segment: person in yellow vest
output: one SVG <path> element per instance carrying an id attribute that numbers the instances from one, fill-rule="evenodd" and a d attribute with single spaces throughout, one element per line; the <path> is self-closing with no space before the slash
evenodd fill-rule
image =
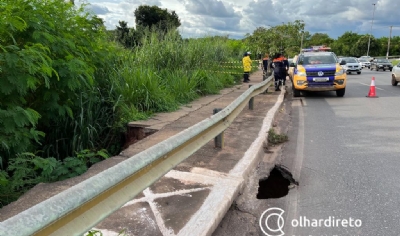
<path id="1" fill-rule="evenodd" d="M 251 66 L 252 62 L 250 57 L 251 53 L 250 52 L 246 52 L 244 55 L 242 60 L 243 64 L 244 71 L 243 80 L 244 83 L 249 83 L 250 79 L 249 80 L 249 75 L 251 70 Z"/>

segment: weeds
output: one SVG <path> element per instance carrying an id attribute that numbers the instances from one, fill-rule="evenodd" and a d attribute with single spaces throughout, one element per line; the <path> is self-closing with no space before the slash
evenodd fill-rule
<path id="1" fill-rule="evenodd" d="M 285 134 L 277 134 L 273 128 L 271 128 L 268 132 L 268 142 L 271 144 L 278 144 L 283 143 L 287 141 L 288 141 L 288 136 Z"/>
<path id="2" fill-rule="evenodd" d="M 84 236 L 103 236 L 103 234 L 101 230 L 91 230 L 87 232 Z M 126 236 L 126 229 L 124 229 L 122 230 L 118 233 L 118 236 Z"/>
<path id="3" fill-rule="evenodd" d="M 107 150 L 107 155 L 114 155 L 121 151 L 124 131 L 128 122 L 148 118 L 154 113 L 174 111 L 181 105 L 188 103 L 202 95 L 217 94 L 222 88 L 233 85 L 241 75 L 235 77 L 227 73 L 234 70 L 240 73 L 241 69 L 228 69 L 220 67 L 222 61 L 238 61 L 244 43 L 238 41 L 234 44 L 226 37 L 208 37 L 192 39 L 183 39 L 177 30 L 166 33 L 146 29 L 141 46 L 128 51 L 110 40 L 100 19 L 90 14 L 85 14 L 83 7 L 76 7 L 63 1 L 49 1 L 45 4 L 39 0 L 24 1 L 20 0 L 5 0 L 1 7 L 6 9 L 0 25 L 1 50 L 0 57 L 0 88 L 0 200 L 2 205 L 16 199 L 37 183 L 61 180 L 82 174 L 93 164 L 105 158 L 103 149 Z"/>

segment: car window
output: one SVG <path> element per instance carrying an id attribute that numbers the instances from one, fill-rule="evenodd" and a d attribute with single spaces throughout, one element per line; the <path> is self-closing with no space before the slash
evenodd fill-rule
<path id="1" fill-rule="evenodd" d="M 352 58 L 345 58 L 344 61 L 345 59 L 346 63 L 358 63 L 356 59 Z"/>
<path id="2" fill-rule="evenodd" d="M 390 62 L 386 59 L 377 59 L 377 62 L 386 63 Z"/>
<path id="3" fill-rule="evenodd" d="M 309 55 L 311 56 L 306 55 L 308 56 L 303 56 L 299 58 L 299 64 L 305 65 L 318 64 L 332 64 L 337 62 L 333 56 L 325 55 L 324 56 L 320 55 Z"/>

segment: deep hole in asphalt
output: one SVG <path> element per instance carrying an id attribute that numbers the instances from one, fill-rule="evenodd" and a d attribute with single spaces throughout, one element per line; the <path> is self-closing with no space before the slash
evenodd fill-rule
<path id="1" fill-rule="evenodd" d="M 298 185 L 298 182 L 294 179 L 292 175 L 288 169 L 280 165 L 275 165 L 275 166 L 270 173 L 271 174 L 267 177 L 259 180 L 259 186 L 257 195 L 257 199 L 261 199 L 280 198 L 286 196 L 290 190 L 290 186 L 294 188 L 294 185 Z"/>
<path id="2" fill-rule="evenodd" d="M 144 125 L 138 125 L 132 124 L 134 125 L 128 125 L 127 128 L 126 132 L 124 133 L 123 142 L 124 143 L 122 149 L 126 149 L 127 148 L 131 145 L 157 132 L 158 130 L 148 128 Z"/>

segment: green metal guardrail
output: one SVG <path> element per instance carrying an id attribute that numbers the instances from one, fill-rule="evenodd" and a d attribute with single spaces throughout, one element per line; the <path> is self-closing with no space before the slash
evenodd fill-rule
<path id="1" fill-rule="evenodd" d="M 188 157 L 222 132 L 229 126 L 253 97 L 267 90 L 272 80 L 272 75 L 262 82 L 252 86 L 223 110 L 156 145 L 62 192 L 0 223 L 0 236 L 50 235 L 62 236 L 81 235 L 87 232 L 109 215 L 121 207 Z"/>

